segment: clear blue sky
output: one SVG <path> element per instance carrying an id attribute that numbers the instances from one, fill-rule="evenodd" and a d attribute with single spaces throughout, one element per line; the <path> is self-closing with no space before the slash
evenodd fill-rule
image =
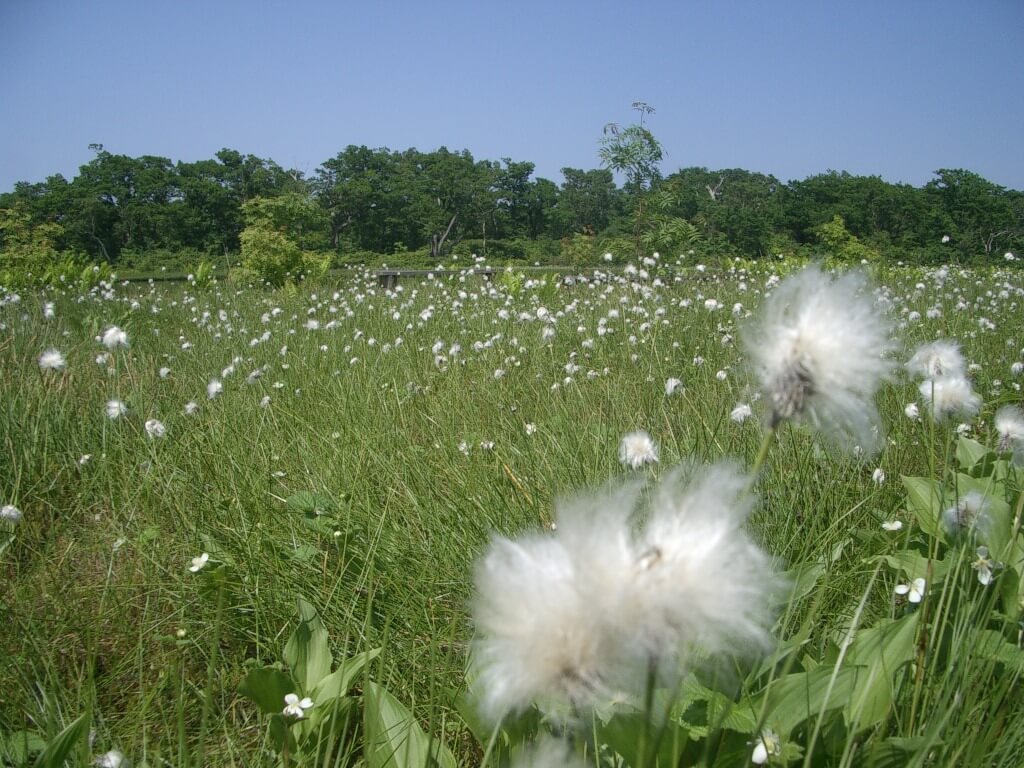
<path id="1" fill-rule="evenodd" d="M 657 108 L 648 125 L 665 146 L 665 173 L 687 166 L 742 167 L 790 180 L 833 169 L 923 185 L 939 167 L 965 167 L 1009 188 L 1024 189 L 1024 2 L 1020 0 L 871 0 L 617 2 L 561 0 L 258 2 L 0 0 L 0 191 L 59 172 L 70 178 L 93 156 L 87 145 L 100 142 L 113 153 L 158 155 L 188 161 L 209 158 L 223 146 L 266 157 L 309 174 L 349 143 L 396 149 L 469 149 L 477 159 L 533 160 L 537 174 L 561 182 L 560 167 L 597 168 L 597 141 L 606 122 L 632 123 L 631 101 L 644 100 Z"/>

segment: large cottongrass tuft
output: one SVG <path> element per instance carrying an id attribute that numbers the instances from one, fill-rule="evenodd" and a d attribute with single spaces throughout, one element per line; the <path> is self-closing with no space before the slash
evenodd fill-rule
<path id="1" fill-rule="evenodd" d="M 744 330 L 744 344 L 769 406 L 769 426 L 773 429 L 786 420 L 810 423 L 827 440 L 845 447 L 859 446 L 867 452 L 879 444 L 879 416 L 873 401 L 876 390 L 894 368 L 888 356 L 893 349 L 888 320 L 872 298 L 866 277 L 855 271 L 833 278 L 814 265 L 783 281 L 762 306 L 759 316 Z"/>
<path id="2" fill-rule="evenodd" d="M 555 719 L 625 698 L 641 696 L 649 682 L 672 682 L 685 672 L 694 653 L 744 655 L 770 646 L 771 594 L 779 585 L 767 557 L 740 527 L 751 509 L 748 477 L 734 464 L 724 463 L 709 467 L 678 470 L 653 491 L 642 527 L 633 523 L 645 486 L 639 482 L 596 495 L 578 497 L 558 506 L 555 534 L 530 533 L 515 540 L 498 537 L 478 564 L 473 615 L 477 634 L 473 654 L 473 683 L 483 716 L 493 723 L 534 704 Z"/>

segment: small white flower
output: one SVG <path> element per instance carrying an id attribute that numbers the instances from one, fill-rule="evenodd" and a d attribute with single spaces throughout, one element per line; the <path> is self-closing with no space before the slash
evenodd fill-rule
<path id="1" fill-rule="evenodd" d="M 683 388 L 683 384 L 681 380 L 677 378 L 668 378 L 665 384 L 665 392 L 666 396 L 670 396 Z"/>
<path id="2" fill-rule="evenodd" d="M 773 731 L 767 729 L 762 732 L 760 737 L 756 743 L 750 760 L 755 764 L 760 765 L 766 764 L 771 756 L 777 756 L 781 754 L 782 748 L 781 742 L 777 734 Z"/>
<path id="3" fill-rule="evenodd" d="M 113 351 L 119 347 L 128 347 L 128 338 L 126 332 L 117 326 L 111 326 L 104 331 L 102 338 L 102 343 L 108 350 Z"/>
<path id="4" fill-rule="evenodd" d="M 116 420 L 127 412 L 127 407 L 120 399 L 111 399 L 106 404 L 105 408 L 107 417 L 113 420 Z"/>
<path id="5" fill-rule="evenodd" d="M 536 424 L 532 423 L 526 423 L 524 426 L 525 433 L 530 436 L 536 433 L 537 429 Z"/>
<path id="6" fill-rule="evenodd" d="M 659 458 L 657 447 L 650 435 L 644 431 L 636 431 L 623 436 L 619 446 L 619 461 L 632 469 L 637 469 L 647 464 L 657 463 Z"/>
<path id="7" fill-rule="evenodd" d="M 54 318 L 55 314 L 55 306 L 53 302 L 45 302 L 43 306 L 43 317 L 48 320 Z"/>
<path id="8" fill-rule="evenodd" d="M 221 381 L 215 378 L 210 380 L 207 386 L 207 394 L 209 400 L 215 399 L 223 390 L 223 385 Z"/>
<path id="9" fill-rule="evenodd" d="M 886 475 L 884 471 L 880 466 L 873 471 L 872 476 L 872 481 L 877 485 L 883 485 L 886 479 Z"/>
<path id="10" fill-rule="evenodd" d="M 903 527 L 902 521 L 898 520 L 893 520 L 889 521 L 886 521 L 881 524 L 882 528 L 887 531 L 894 532 L 901 530 Z"/>
<path id="11" fill-rule="evenodd" d="M 156 419 L 148 419 L 144 425 L 146 431 L 150 438 L 157 439 L 164 437 L 166 433 L 166 428 L 163 423 Z"/>
<path id="12" fill-rule="evenodd" d="M 895 595 L 900 596 L 906 595 L 910 603 L 920 603 L 926 590 L 926 581 L 922 578 L 916 578 L 909 584 L 898 584 L 894 590 Z"/>
<path id="13" fill-rule="evenodd" d="M 993 575 L 992 571 L 998 564 L 989 557 L 989 550 L 984 546 L 979 546 L 976 550 L 976 559 L 972 564 L 972 568 L 976 570 L 979 583 L 987 587 L 992 581 Z"/>
<path id="14" fill-rule="evenodd" d="M 905 415 L 912 420 L 918 420 L 920 416 L 918 404 L 911 402 L 905 406 L 904 411 Z"/>
<path id="15" fill-rule="evenodd" d="M 66 362 L 64 355 L 58 349 L 48 349 L 41 354 L 38 361 L 40 369 L 45 370 L 59 370 L 65 366 Z"/>
<path id="16" fill-rule="evenodd" d="M 199 405 L 194 401 L 190 401 L 185 404 L 183 410 L 185 415 L 192 415 L 196 414 L 199 410 Z"/>
<path id="17" fill-rule="evenodd" d="M 0 510 L 0 518 L 14 524 L 19 523 L 22 519 L 23 515 L 20 509 L 19 509 L 13 505 L 8 504 L 3 506 Z"/>
<path id="18" fill-rule="evenodd" d="M 283 715 L 300 719 L 304 718 L 304 710 L 309 709 L 315 705 L 311 698 L 305 697 L 300 700 L 297 695 L 293 693 L 285 694 L 285 701 L 286 705 L 283 710 Z"/>
<path id="19" fill-rule="evenodd" d="M 92 454 L 84 454 L 78 459 L 78 463 L 81 467 L 87 464 L 92 460 Z"/>
<path id="20" fill-rule="evenodd" d="M 943 235 L 941 239 L 941 243 L 945 244 L 949 243 L 951 239 L 949 235 Z"/>
<path id="21" fill-rule="evenodd" d="M 167 379 L 171 373 L 171 369 L 168 367 L 161 367 L 159 370 L 159 377 L 162 379 Z"/>
<path id="22" fill-rule="evenodd" d="M 199 571 L 206 565 L 209 560 L 209 553 L 203 552 L 200 556 L 192 558 L 189 570 L 194 573 Z"/>

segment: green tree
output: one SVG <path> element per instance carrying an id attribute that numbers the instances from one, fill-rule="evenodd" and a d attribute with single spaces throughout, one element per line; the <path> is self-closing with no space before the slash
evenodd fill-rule
<path id="1" fill-rule="evenodd" d="M 556 211 L 554 215 L 558 223 L 559 235 L 575 233 L 596 234 L 607 228 L 611 220 L 618 211 L 619 193 L 611 170 L 607 169 L 583 170 L 566 167 L 561 169 L 564 180 L 558 195 Z"/>
<path id="2" fill-rule="evenodd" d="M 663 151 L 659 142 L 644 125 L 645 116 L 654 112 L 654 108 L 643 102 L 633 102 L 633 109 L 640 113 L 640 123 L 621 128 L 615 122 L 605 125 L 604 135 L 600 142 L 599 155 L 604 166 L 625 176 L 625 188 L 634 200 L 634 238 L 637 258 L 641 255 L 641 234 L 644 229 L 644 209 L 645 195 L 660 178 L 660 163 L 663 157 Z"/>

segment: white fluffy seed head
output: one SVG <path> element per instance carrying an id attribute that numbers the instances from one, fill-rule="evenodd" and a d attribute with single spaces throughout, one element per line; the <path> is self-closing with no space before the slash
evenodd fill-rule
<path id="1" fill-rule="evenodd" d="M 963 375 L 924 380 L 919 386 L 919 392 L 937 422 L 953 416 L 971 417 L 977 413 L 981 405 L 981 399 L 973 390 L 969 381 Z"/>
<path id="2" fill-rule="evenodd" d="M 966 365 L 957 342 L 946 340 L 937 340 L 918 347 L 906 366 L 911 375 L 923 378 L 962 377 L 965 373 Z"/>
<path id="3" fill-rule="evenodd" d="M 847 448 L 857 445 L 868 451 L 879 444 L 879 417 L 872 399 L 881 382 L 890 376 L 893 367 L 888 357 L 893 348 L 887 320 L 869 294 L 866 277 L 855 271 L 832 279 L 814 265 L 783 281 L 765 302 L 756 321 L 745 328 L 744 339 L 746 349 L 769 406 L 769 423 L 773 427 L 787 420 L 809 423 L 831 442 Z"/>
<path id="4" fill-rule="evenodd" d="M 637 469 L 647 464 L 657 463 L 659 459 L 657 447 L 650 435 L 644 431 L 635 431 L 624 436 L 620 442 L 619 449 L 619 462 L 632 469 Z"/>
<path id="5" fill-rule="evenodd" d="M 744 654 L 769 646 L 773 590 L 778 586 L 766 557 L 741 528 L 751 506 L 748 477 L 734 464 L 674 471 L 651 495 L 646 522 L 638 530 L 634 523 L 644 486 L 641 482 L 560 503 L 553 535 L 530 534 L 515 541 L 499 537 L 477 567 L 473 613 L 477 634 L 473 652 L 474 684 L 483 716 L 493 722 L 534 704 L 556 719 L 625 697 L 640 697 L 652 668 L 660 680 L 678 681 L 699 649 L 701 654 Z"/>

